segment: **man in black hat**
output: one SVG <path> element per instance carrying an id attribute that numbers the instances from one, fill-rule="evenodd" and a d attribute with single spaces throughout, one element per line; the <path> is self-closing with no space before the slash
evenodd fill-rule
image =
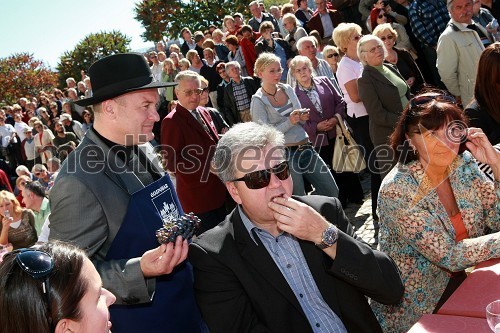
<path id="1" fill-rule="evenodd" d="M 158 88 L 173 85 L 172 83 L 155 82 L 147 62 L 141 54 L 129 53 L 109 56 L 99 60 L 90 67 L 89 74 L 93 89 L 93 96 L 76 102 L 82 106 L 93 105 L 95 116 L 94 123 L 76 150 L 68 156 L 62 167 L 51 193 L 50 203 L 52 212 L 50 238 L 69 241 L 86 250 L 93 261 L 103 280 L 104 287 L 113 292 L 117 298 L 115 305 L 110 309 L 114 332 L 203 332 L 205 328 L 193 297 L 191 265 L 186 262 L 188 243 L 179 236 L 174 243 L 159 245 L 155 234 L 162 226 L 162 222 L 181 216 L 183 212 L 172 183 L 162 166 L 149 141 L 153 139 L 152 126 L 160 119 L 157 110 L 159 102 Z"/>

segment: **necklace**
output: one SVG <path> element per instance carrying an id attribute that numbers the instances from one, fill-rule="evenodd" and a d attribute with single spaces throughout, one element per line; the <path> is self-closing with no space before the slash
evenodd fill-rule
<path id="1" fill-rule="evenodd" d="M 276 103 L 277 101 L 276 97 L 275 97 L 278 91 L 278 88 L 276 88 L 276 90 L 274 94 L 272 94 L 265 90 L 263 86 L 261 87 L 264 92 L 268 95 L 272 97 L 273 97 L 273 98 Z"/>

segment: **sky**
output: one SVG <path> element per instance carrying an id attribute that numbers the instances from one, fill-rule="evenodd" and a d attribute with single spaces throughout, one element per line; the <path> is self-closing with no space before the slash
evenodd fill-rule
<path id="1" fill-rule="evenodd" d="M 88 34 L 103 31 L 109 32 L 113 30 L 120 31 L 132 39 L 129 45 L 131 51 L 154 46 L 154 42 L 144 42 L 140 35 L 144 32 L 144 28 L 134 17 L 134 6 L 140 0 L 92 0 L 74 1 L 52 0 L 0 0 L 0 59 L 15 53 L 24 52 L 32 53 L 35 59 L 45 61 L 47 65 L 55 69 L 61 55 L 66 51 L 73 50 L 78 43 Z"/>

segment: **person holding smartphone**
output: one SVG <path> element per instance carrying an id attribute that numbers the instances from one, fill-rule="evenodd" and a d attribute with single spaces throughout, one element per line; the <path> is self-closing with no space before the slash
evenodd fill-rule
<path id="1" fill-rule="evenodd" d="M 329 167 L 339 187 L 340 192 L 339 198 L 344 208 L 347 204 L 347 200 L 357 203 L 362 202 L 364 197 L 362 188 L 357 174 L 350 172 L 335 173 L 331 168 L 336 137 L 336 129 L 338 121 L 336 115 L 339 114 L 344 120 L 346 104 L 343 99 L 328 78 L 324 76 L 313 76 L 313 67 L 311 62 L 308 57 L 302 56 L 296 56 L 290 63 L 290 69 L 297 82 L 295 92 L 299 100 L 302 107 L 307 108 L 309 115 L 308 119 L 302 125 L 306 131 L 315 149 Z"/>
<path id="2" fill-rule="evenodd" d="M 291 86 L 280 82 L 281 75 L 283 71 L 279 57 L 271 53 L 262 53 L 257 60 L 255 66 L 255 72 L 261 80 L 261 86 L 252 97 L 250 111 L 253 122 L 272 125 L 280 131 L 285 134 L 285 143 L 288 148 L 287 157 L 290 165 L 293 182 L 293 194 L 300 195 L 305 195 L 304 178 L 315 188 L 314 194 L 338 197 L 339 191 L 336 183 L 326 164 L 313 148 L 307 133 L 302 126 L 309 118 L 309 113 L 302 109 L 296 94 Z"/>
<path id="3" fill-rule="evenodd" d="M 32 211 L 21 206 L 13 193 L 3 190 L 5 191 L 0 191 L 0 215 L 2 223 L 0 235 L 0 247 L 2 248 L 11 244 L 14 249 L 33 246 L 37 240 L 37 235 L 35 227 L 35 219 Z"/>

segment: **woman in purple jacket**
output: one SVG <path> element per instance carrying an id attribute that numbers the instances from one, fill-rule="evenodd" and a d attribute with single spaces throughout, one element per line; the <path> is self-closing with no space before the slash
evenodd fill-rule
<path id="1" fill-rule="evenodd" d="M 306 56 L 296 56 L 290 63 L 290 69 L 294 77 L 297 81 L 295 92 L 300 102 L 302 107 L 310 109 L 309 118 L 303 125 L 315 149 L 329 167 L 331 167 L 336 136 L 337 114 L 344 118 L 345 116 L 345 103 L 340 94 L 334 87 L 329 78 L 324 76 L 312 77 L 313 69 L 311 61 Z M 357 203 L 363 200 L 363 191 L 357 174 L 350 172 L 337 173 L 331 170 L 337 183 L 340 191 L 339 198 L 344 208 L 348 201 Z"/>

